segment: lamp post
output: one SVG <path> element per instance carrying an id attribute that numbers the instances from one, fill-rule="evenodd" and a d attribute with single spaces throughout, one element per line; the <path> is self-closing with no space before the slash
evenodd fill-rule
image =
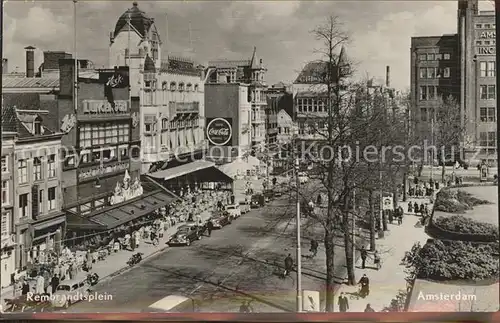
<path id="1" fill-rule="evenodd" d="M 296 194 L 297 192 L 296 199 L 297 197 L 296 204 L 296 217 L 297 243 L 296 247 L 297 269 L 297 281 L 296 290 L 297 312 L 302 312 L 302 296 L 301 267 L 301 228 L 300 205 L 300 183 L 298 173 L 299 175 L 299 168 L 300 162 L 298 156 L 296 156 L 295 161 L 295 166 Z"/>
<path id="2" fill-rule="evenodd" d="M 75 111 L 77 111 L 78 102 L 77 98 L 78 86 L 78 69 L 77 48 L 77 0 L 73 0 L 73 17 L 74 23 L 73 30 L 74 34 L 73 36 L 74 64 L 74 81 L 73 102 L 73 106 Z"/>

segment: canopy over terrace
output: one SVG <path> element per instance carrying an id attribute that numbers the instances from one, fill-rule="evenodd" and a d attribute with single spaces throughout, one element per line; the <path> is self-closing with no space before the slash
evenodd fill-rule
<path id="1" fill-rule="evenodd" d="M 203 189 L 214 190 L 212 189 L 233 190 L 233 179 L 215 167 L 215 163 L 202 160 L 197 160 L 186 164 L 155 172 L 148 174 L 148 176 L 158 181 L 167 189 L 181 195 L 188 190 L 193 190 L 197 187 Z"/>

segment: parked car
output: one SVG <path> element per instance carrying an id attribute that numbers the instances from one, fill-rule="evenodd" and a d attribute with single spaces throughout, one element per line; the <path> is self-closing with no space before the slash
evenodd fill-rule
<path id="1" fill-rule="evenodd" d="M 244 214 L 248 213 L 251 209 L 250 202 L 246 201 L 243 201 L 239 203 L 239 207 L 241 211 L 242 214 Z"/>
<path id="2" fill-rule="evenodd" d="M 302 184 L 306 183 L 310 180 L 309 179 L 308 175 L 304 172 L 300 172 L 298 173 L 299 183 Z"/>
<path id="3" fill-rule="evenodd" d="M 71 305 L 75 303 L 85 299 L 89 295 L 90 291 L 90 287 L 88 284 L 87 279 L 88 278 L 84 277 L 80 279 L 69 280 L 67 281 L 65 280 L 60 283 L 51 298 L 52 306 L 56 308 L 67 308 Z"/>
<path id="4" fill-rule="evenodd" d="M 283 194 L 283 190 L 279 187 L 277 187 L 273 189 L 274 193 L 274 196 L 277 197 L 281 197 Z"/>
<path id="5" fill-rule="evenodd" d="M 233 218 L 234 219 L 239 218 L 241 215 L 241 211 L 239 207 L 239 204 L 234 204 L 230 205 L 227 205 L 225 208 L 226 212 L 228 212 Z"/>
<path id="6" fill-rule="evenodd" d="M 195 224 L 187 224 L 179 227 L 176 233 L 170 239 L 167 244 L 170 246 L 180 245 L 184 245 L 189 246 L 193 241 L 201 239 L 204 231 L 204 227 L 201 227 Z"/>
<path id="7" fill-rule="evenodd" d="M 256 208 L 263 207 L 265 204 L 265 199 L 263 195 L 261 194 L 253 194 L 251 198 L 251 208 Z"/>
<path id="8" fill-rule="evenodd" d="M 232 217 L 229 213 L 223 212 L 221 212 L 211 217 L 210 221 L 211 221 L 214 228 L 216 229 L 220 229 L 223 227 L 232 223 Z"/>
<path id="9" fill-rule="evenodd" d="M 272 199 L 274 198 L 274 191 L 272 190 L 266 190 L 263 192 L 264 198 L 265 196 L 265 201 L 268 202 Z"/>

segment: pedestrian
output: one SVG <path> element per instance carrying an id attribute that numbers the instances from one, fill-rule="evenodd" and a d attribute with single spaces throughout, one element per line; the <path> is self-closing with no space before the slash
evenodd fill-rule
<path id="1" fill-rule="evenodd" d="M 375 312 L 375 310 L 371 307 L 372 306 L 368 303 L 364 311 L 365 312 Z"/>
<path id="2" fill-rule="evenodd" d="M 277 182 L 277 180 L 275 176 L 272 180 L 273 187 L 274 186 L 275 186 Z"/>
<path id="3" fill-rule="evenodd" d="M 315 239 L 311 239 L 310 253 L 311 252 L 312 253 L 311 258 L 315 257 L 317 253 L 319 245 L 317 241 Z"/>
<path id="4" fill-rule="evenodd" d="M 285 268 L 284 275 L 285 277 L 289 275 L 293 268 L 293 260 L 290 253 L 284 260 Z"/>
<path id="5" fill-rule="evenodd" d="M 208 220 L 207 223 L 207 230 L 208 236 L 212 236 L 211 235 L 213 228 L 213 224 L 211 220 Z"/>
<path id="6" fill-rule="evenodd" d="M 421 203 L 420 206 L 420 214 L 423 216 L 425 213 L 425 207 L 423 203 Z"/>
<path id="7" fill-rule="evenodd" d="M 141 230 L 138 230 L 134 232 L 135 238 L 135 242 L 136 248 L 138 248 L 140 244 L 141 234 Z"/>
<path id="8" fill-rule="evenodd" d="M 348 300 L 344 293 L 345 292 L 341 292 L 341 293 L 338 299 L 339 312 L 347 312 L 347 311 L 349 308 Z"/>
<path id="9" fill-rule="evenodd" d="M 30 287 L 27 281 L 25 280 L 23 280 L 22 287 L 22 292 L 21 290 L 22 295 L 27 295 L 30 291 Z"/>
<path id="10" fill-rule="evenodd" d="M 412 213 L 413 211 L 413 204 L 410 202 L 408 202 L 408 213 Z"/>
<path id="11" fill-rule="evenodd" d="M 250 301 L 246 302 L 244 300 L 240 306 L 239 312 L 242 313 L 251 313 L 253 311 L 251 305 L 250 306 Z"/>
<path id="12" fill-rule="evenodd" d="M 360 253 L 361 253 L 362 265 L 362 269 L 365 269 L 365 265 L 367 256 L 367 251 L 365 247 L 366 246 L 362 246 Z"/>
<path id="13" fill-rule="evenodd" d="M 375 250 L 374 255 L 374 263 L 378 271 L 381 267 L 381 263 L 380 254 L 379 256 L 378 251 Z"/>
<path id="14" fill-rule="evenodd" d="M 419 207 L 417 202 L 415 201 L 413 205 L 414 213 L 417 214 L 419 213 Z"/>
<path id="15" fill-rule="evenodd" d="M 418 185 L 419 181 L 418 177 L 414 177 L 414 184 L 417 185 Z"/>
<path id="16" fill-rule="evenodd" d="M 361 287 L 359 294 L 362 298 L 364 298 L 369 295 L 369 278 L 368 278 L 365 273 L 358 283 Z"/>
<path id="17" fill-rule="evenodd" d="M 397 221 L 398 221 L 398 225 L 401 225 L 402 223 L 403 215 L 402 211 L 400 212 L 398 212 Z"/>
<path id="18" fill-rule="evenodd" d="M 92 253 L 89 248 L 89 250 L 88 250 L 86 255 L 86 259 L 87 269 L 88 271 L 92 269 Z"/>
<path id="19" fill-rule="evenodd" d="M 322 199 L 321 194 L 318 194 L 317 200 L 317 204 L 319 205 L 322 205 Z"/>
<path id="20" fill-rule="evenodd" d="M 44 294 L 45 292 L 45 279 L 41 273 L 40 271 L 37 276 L 36 281 L 35 293 L 38 294 Z"/>
<path id="21" fill-rule="evenodd" d="M 131 250 L 134 251 L 135 251 L 136 247 L 135 232 L 133 232 L 131 236 L 130 247 L 131 245 Z"/>
<path id="22" fill-rule="evenodd" d="M 55 293 L 57 288 L 59 285 L 60 279 L 59 281 L 59 277 L 57 274 L 53 276 L 51 281 L 52 293 L 53 294 Z"/>
<path id="23" fill-rule="evenodd" d="M 14 271 L 10 276 L 10 280 L 12 285 L 14 286 L 16 282 L 15 275 L 16 277 L 16 271 Z"/>

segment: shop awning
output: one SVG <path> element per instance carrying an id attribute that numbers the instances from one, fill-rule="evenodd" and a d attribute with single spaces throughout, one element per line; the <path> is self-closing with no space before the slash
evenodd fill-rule
<path id="1" fill-rule="evenodd" d="M 89 220 L 102 226 L 107 229 L 111 229 L 151 213 L 158 209 L 167 205 L 174 201 L 177 197 L 164 191 L 159 191 L 157 192 L 122 205 L 117 205 L 117 207 L 110 209 L 98 214 L 91 216 Z"/>
<path id="2" fill-rule="evenodd" d="M 158 171 L 147 175 L 147 176 L 158 179 L 167 180 L 178 177 L 195 172 L 213 167 L 215 169 L 215 163 L 210 162 L 202 160 L 197 160 L 187 164 L 182 165 L 168 169 Z"/>

